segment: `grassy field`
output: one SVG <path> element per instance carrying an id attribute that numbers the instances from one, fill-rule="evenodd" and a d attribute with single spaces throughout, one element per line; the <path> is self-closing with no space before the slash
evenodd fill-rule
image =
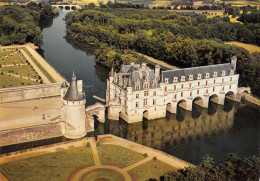
<path id="1" fill-rule="evenodd" d="M 0 60 L 0 64 L 6 65 L 10 64 L 25 63 L 26 61 L 26 60 L 21 53 L 16 53 L 16 54 L 7 58 L 3 60 Z"/>
<path id="2" fill-rule="evenodd" d="M 237 42 L 225 42 L 225 44 L 235 45 L 241 47 L 245 48 L 246 49 L 251 53 L 256 52 L 260 52 L 260 47 L 255 45 L 248 44 Z"/>
<path id="3" fill-rule="evenodd" d="M 0 73 L 3 69 L 4 72 L 13 73 L 19 75 L 25 76 L 33 78 L 37 78 L 37 74 L 30 66 L 26 65 L 22 65 L 20 66 L 4 67 L 0 68 Z"/>
<path id="4" fill-rule="evenodd" d="M 248 6 L 246 5 L 254 6 L 258 5 L 259 7 L 259 2 L 247 1 L 242 1 L 238 0 L 240 1 L 217 1 L 215 2 L 220 2 L 221 3 L 225 2 L 225 4 L 231 4 L 233 6 L 240 6 L 238 7 L 243 6 Z"/>
<path id="5" fill-rule="evenodd" d="M 127 149 L 126 148 L 114 145 L 109 145 L 105 144 L 107 145 L 102 145 L 98 146 L 99 155 L 101 159 L 102 164 L 107 165 L 112 165 L 118 167 L 123 168 L 136 162 L 144 158 L 145 157 L 141 154 L 131 150 Z"/>
<path id="6" fill-rule="evenodd" d="M 12 77 L 14 76 L 2 75 L 0 73 L 0 88 L 13 87 L 26 85 L 30 85 L 39 84 L 39 82 L 31 81 L 33 80 L 27 80 L 22 78 Z"/>
<path id="7" fill-rule="evenodd" d="M 89 166 L 94 164 L 91 148 L 80 146 L 82 147 L 72 148 L 43 155 L 29 158 L 21 160 L 15 161 L 0 165 L 0 169 L 3 174 L 10 180 L 15 181 L 40 181 L 44 180 L 57 181 L 62 181 L 66 180 L 68 176 L 74 169 L 79 167 L 83 165 L 89 165 Z"/>
<path id="8" fill-rule="evenodd" d="M 145 163 L 127 172 L 131 175 L 131 176 L 137 178 L 137 180 L 147 180 L 150 178 L 154 178 L 159 179 L 159 175 L 161 175 L 166 172 L 172 170 L 177 170 L 177 169 L 161 161 L 157 160 L 152 160 L 150 161 Z"/>

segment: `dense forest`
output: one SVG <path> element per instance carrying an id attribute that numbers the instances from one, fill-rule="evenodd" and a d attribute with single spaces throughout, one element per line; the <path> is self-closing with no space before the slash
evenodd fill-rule
<path id="1" fill-rule="evenodd" d="M 48 16 L 49 17 L 55 16 L 54 15 L 59 12 L 53 10 L 50 4 L 46 3 L 41 3 L 37 4 L 32 2 L 24 6 L 20 6 L 16 5 L 12 6 L 4 6 L 0 7 L 0 45 L 7 45 L 16 43 L 21 44 L 28 42 L 32 42 L 37 45 L 42 44 L 42 37 L 41 30 L 39 26 L 41 21 L 45 20 Z"/>
<path id="2" fill-rule="evenodd" d="M 251 54 L 243 48 L 224 44 L 223 41 L 236 41 L 259 45 L 260 41 L 260 23 L 255 21 L 260 14 L 259 10 L 248 15 L 241 15 L 241 20 L 245 24 L 237 23 L 231 23 L 228 17 L 215 17 L 209 20 L 205 15 L 192 13 L 176 13 L 169 11 L 162 10 L 106 8 L 84 10 L 70 12 L 66 17 L 67 34 L 76 40 L 97 45 L 100 47 L 96 52 L 97 61 L 108 67 L 117 67 L 123 63 L 121 54 L 129 56 L 129 48 L 133 52 L 139 52 L 164 61 L 176 66 L 183 67 L 199 66 L 229 62 L 231 56 L 236 55 L 238 58 L 238 64 L 237 71 L 240 75 L 240 86 L 250 86 L 255 93 L 260 93 L 259 86 L 260 82 L 259 77 L 260 68 L 259 63 L 259 53 Z"/>
<path id="3" fill-rule="evenodd" d="M 230 180 L 247 181 L 245 180 L 258 181 L 260 174 L 260 159 L 254 156 L 246 158 L 240 158 L 235 154 L 228 154 L 225 163 L 215 164 L 212 157 L 208 156 L 204 156 L 202 163 L 196 167 L 191 168 L 191 167 L 183 169 L 177 171 L 173 171 L 166 173 L 160 177 L 160 181 L 189 181 L 193 180 L 200 181 L 218 181 L 216 180 L 223 181 L 232 181 Z M 155 181 L 157 180 L 152 178 L 148 181 Z"/>

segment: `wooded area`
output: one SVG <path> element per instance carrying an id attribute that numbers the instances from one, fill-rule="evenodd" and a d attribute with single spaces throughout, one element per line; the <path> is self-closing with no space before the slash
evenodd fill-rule
<path id="1" fill-rule="evenodd" d="M 255 53 L 251 54 L 243 48 L 224 44 L 223 41 L 236 41 L 260 45 L 260 23 L 255 23 L 254 19 L 259 17 L 260 12 L 258 11 L 248 15 L 242 15 L 241 18 L 246 23 L 231 23 L 228 17 L 216 17 L 209 19 L 204 15 L 192 13 L 176 13 L 162 10 L 136 9 L 118 9 L 101 8 L 94 10 L 83 10 L 71 12 L 66 16 L 67 34 L 77 41 L 99 45 L 101 47 L 96 52 L 97 61 L 109 68 L 113 66 L 117 68 L 126 60 L 122 60 L 121 52 L 129 52 L 129 49 L 148 55 L 179 67 L 189 67 L 223 63 L 230 62 L 230 57 L 234 55 L 238 56 L 238 64 L 237 71 L 240 75 L 240 86 L 250 86 L 255 94 L 259 94 L 260 90 L 259 87 L 260 81 L 259 74 L 260 70 L 259 61 L 260 53 Z"/>
<path id="2" fill-rule="evenodd" d="M 31 42 L 37 45 L 42 44 L 42 37 L 41 30 L 39 26 L 41 21 L 42 21 L 48 17 L 52 17 L 58 12 L 53 10 L 50 4 L 46 3 L 41 3 L 37 4 L 32 2 L 24 6 L 15 5 L 11 6 L 4 6 L 0 7 L 0 45 L 23 44 L 27 42 Z"/>

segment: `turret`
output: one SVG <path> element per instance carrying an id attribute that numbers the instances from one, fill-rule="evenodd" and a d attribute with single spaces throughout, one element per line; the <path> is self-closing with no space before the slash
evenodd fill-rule
<path id="1" fill-rule="evenodd" d="M 68 85 L 67 85 L 66 81 L 63 81 L 62 85 L 61 86 L 61 96 L 62 100 L 65 95 L 68 89 Z"/>
<path id="2" fill-rule="evenodd" d="M 65 125 L 64 136 L 71 139 L 75 139 L 80 138 L 86 135 L 87 131 L 86 132 L 85 112 L 85 98 L 81 95 L 83 94 L 79 94 L 78 90 L 82 90 L 82 88 L 78 89 L 78 83 L 77 83 L 75 74 L 73 72 L 72 80 L 70 86 L 68 90 L 63 98 L 63 112 L 61 112 L 65 115 L 61 116 L 65 119 Z"/>

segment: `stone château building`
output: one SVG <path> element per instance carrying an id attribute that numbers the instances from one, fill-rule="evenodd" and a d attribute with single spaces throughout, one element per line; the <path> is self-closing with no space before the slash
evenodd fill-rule
<path id="1" fill-rule="evenodd" d="M 208 107 L 209 99 L 223 106 L 226 95 L 232 96 L 234 99 L 237 92 L 239 75 L 236 72 L 236 63 L 237 59 L 235 56 L 231 58 L 231 63 L 188 68 L 163 71 L 160 70 L 160 66 L 156 65 L 154 70 L 150 69 L 145 63 L 140 64 L 123 65 L 117 74 L 112 68 L 107 82 L 106 101 L 108 108 L 108 118 L 118 120 L 119 116 L 129 123 L 142 121 L 144 116 L 148 120 L 167 116 L 166 115 L 166 110 L 172 113 L 176 113 L 178 106 L 191 111 L 193 103 L 196 103 L 206 108 Z"/>

